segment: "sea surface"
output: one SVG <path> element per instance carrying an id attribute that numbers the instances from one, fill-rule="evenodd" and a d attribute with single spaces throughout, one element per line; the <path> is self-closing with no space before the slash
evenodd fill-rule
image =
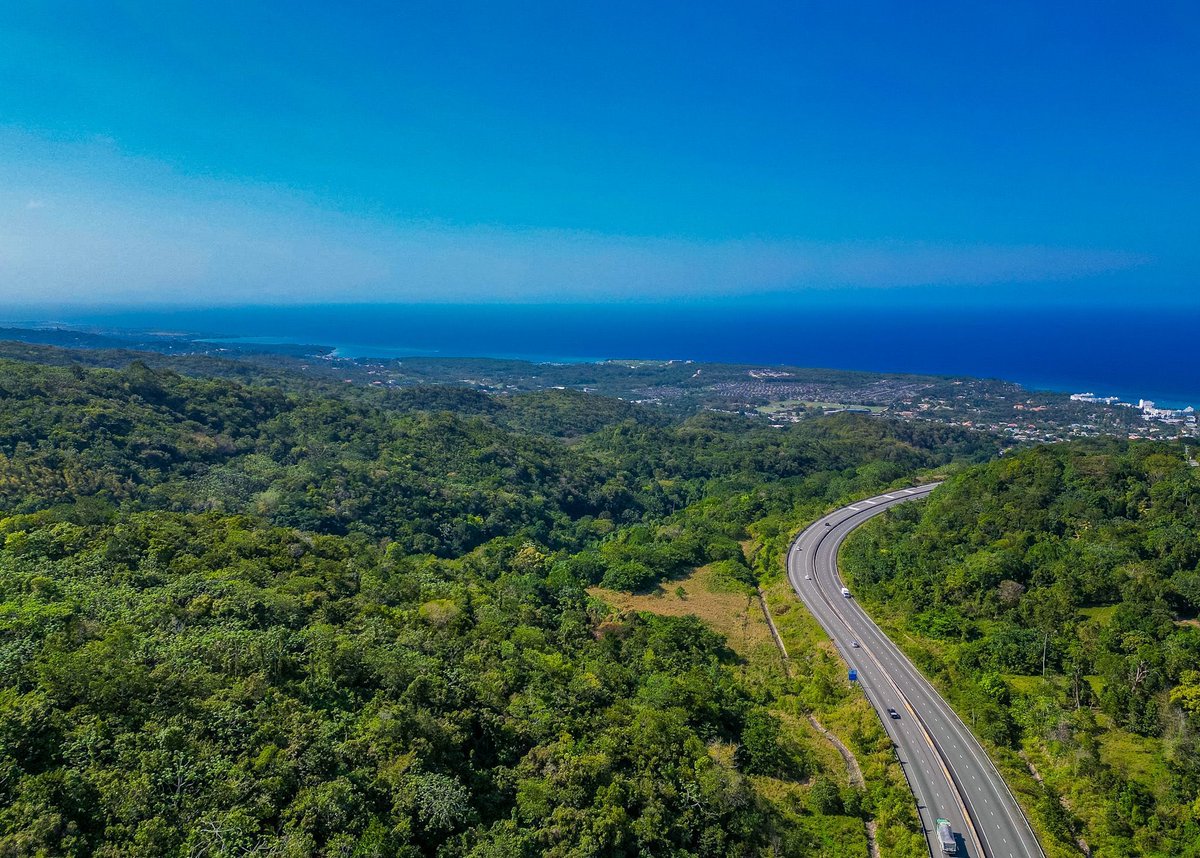
<path id="1" fill-rule="evenodd" d="M 346 357 L 480 356 L 563 362 L 626 358 L 680 359 L 992 377 L 1015 381 L 1032 388 L 1149 399 L 1170 407 L 1200 404 L 1200 372 L 1197 360 L 1200 308 L 1140 308 L 901 307 L 752 304 L 499 305 L 357 305 L 223 308 L 219 309 L 59 312 L 61 321 L 129 329 L 182 331 L 251 341 L 311 343 L 327 346 Z"/>

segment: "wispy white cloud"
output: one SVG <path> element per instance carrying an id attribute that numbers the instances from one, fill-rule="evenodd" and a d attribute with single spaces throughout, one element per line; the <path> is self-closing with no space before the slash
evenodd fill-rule
<path id="1" fill-rule="evenodd" d="M 110 143 L 46 144 L 9 133 L 0 142 L 0 216 L 0 300 L 12 302 L 223 304 L 248 302 L 558 300 L 609 300 L 786 293 L 804 289 L 849 287 L 952 286 L 1056 282 L 1136 267 L 1148 260 L 1120 251 L 1034 246 L 954 245 L 892 241 L 831 242 L 743 239 L 704 241 L 673 237 L 637 237 L 559 230 L 435 224 L 353 217 L 314 205 L 286 191 L 233 182 L 180 176 L 162 165 L 121 156 Z"/>

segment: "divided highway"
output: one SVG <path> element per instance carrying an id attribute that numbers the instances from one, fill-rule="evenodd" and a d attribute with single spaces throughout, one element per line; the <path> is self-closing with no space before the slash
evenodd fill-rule
<path id="1" fill-rule="evenodd" d="M 1041 858 L 1045 855 L 1015 799 L 976 739 L 904 654 L 886 637 L 852 597 L 844 598 L 837 568 L 838 548 L 852 530 L 893 505 L 928 496 L 937 483 L 892 492 L 863 500 L 828 515 L 801 532 L 790 549 L 787 566 L 790 583 L 836 645 L 847 665 L 856 670 L 859 684 L 878 713 L 894 743 L 916 802 L 932 855 L 944 856 L 936 831 L 936 819 L 949 820 L 957 839 L 957 855 L 973 858 Z"/>

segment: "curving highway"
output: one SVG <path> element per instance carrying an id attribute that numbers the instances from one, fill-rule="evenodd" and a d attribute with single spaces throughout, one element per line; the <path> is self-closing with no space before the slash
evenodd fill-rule
<path id="1" fill-rule="evenodd" d="M 956 835 L 957 856 L 976 858 L 1041 858 L 1045 855 L 1015 799 L 974 736 L 902 652 L 881 631 L 852 597 L 844 598 L 837 566 L 838 548 L 853 529 L 896 504 L 925 497 L 936 487 L 935 483 L 884 494 L 858 502 L 827 515 L 803 531 L 790 548 L 787 567 L 791 585 L 834 642 L 849 667 L 856 669 L 859 684 L 880 716 L 893 742 L 916 802 L 932 855 L 944 856 L 934 825 L 939 817 L 949 821 Z M 888 709 L 894 709 L 899 718 L 892 717 Z"/>

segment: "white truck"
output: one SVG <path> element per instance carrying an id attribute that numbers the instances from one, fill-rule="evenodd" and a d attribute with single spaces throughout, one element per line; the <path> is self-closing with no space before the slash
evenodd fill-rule
<path id="1" fill-rule="evenodd" d="M 958 850 L 955 835 L 948 820 L 939 817 L 936 821 L 936 829 L 941 850 L 945 855 L 956 855 Z"/>
<path id="2" fill-rule="evenodd" d="M 845 598 L 850 598 L 851 594 L 847 587 L 841 587 L 841 595 Z"/>

